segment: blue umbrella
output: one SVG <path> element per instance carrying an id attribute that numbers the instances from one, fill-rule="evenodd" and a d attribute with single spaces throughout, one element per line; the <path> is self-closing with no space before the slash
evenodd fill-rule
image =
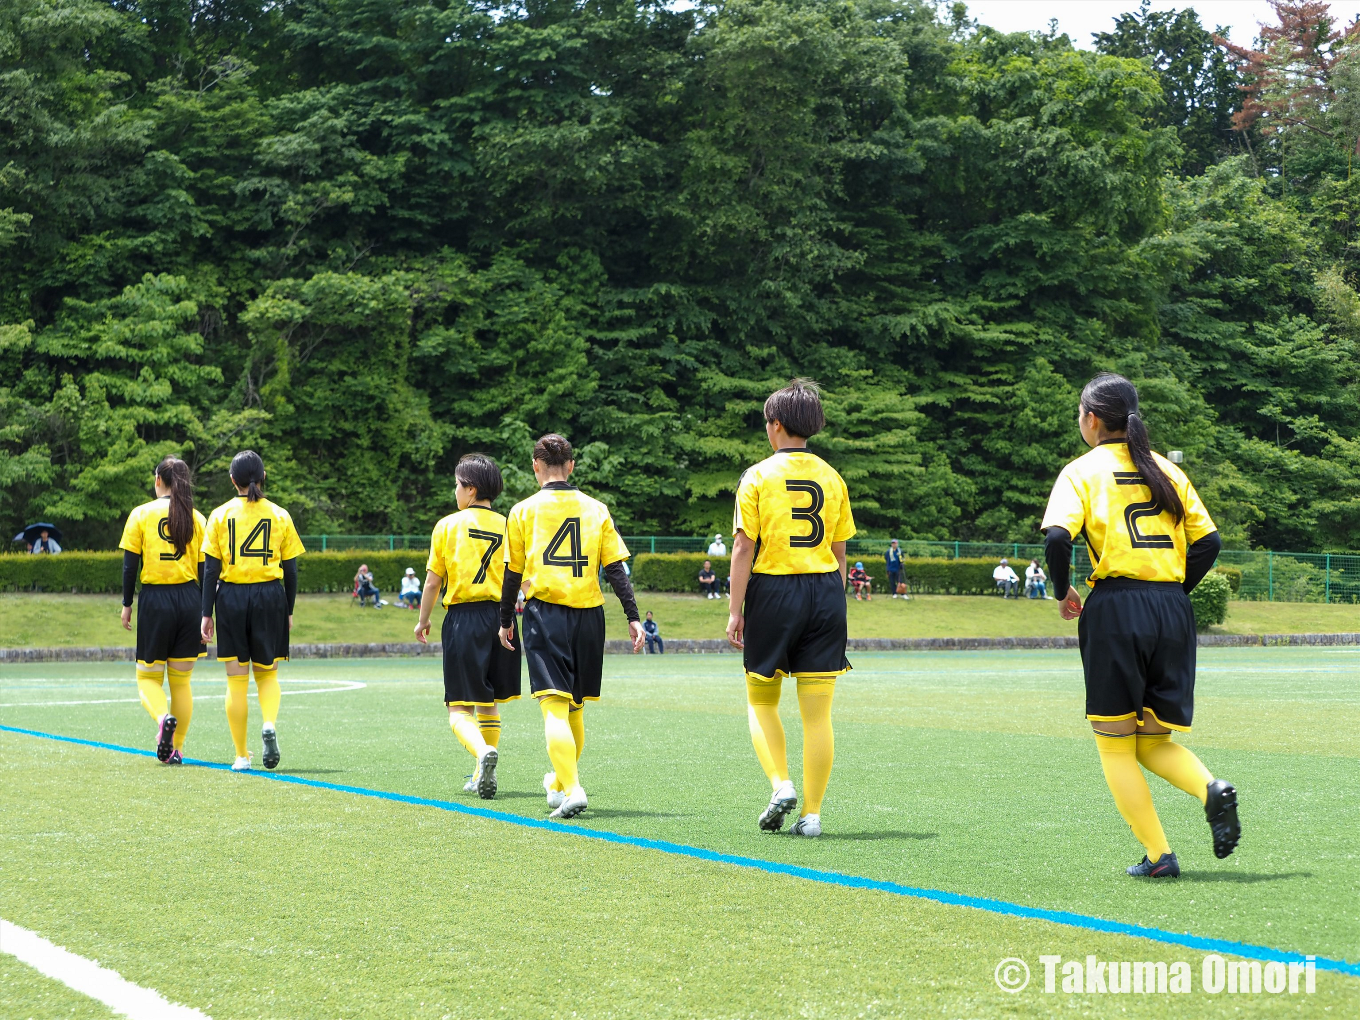
<path id="1" fill-rule="evenodd" d="M 61 543 L 63 538 L 61 530 L 51 523 L 40 522 L 26 526 L 21 533 L 14 537 L 13 542 L 26 542 L 31 543 L 37 541 L 42 531 L 48 531 L 49 537 Z"/>

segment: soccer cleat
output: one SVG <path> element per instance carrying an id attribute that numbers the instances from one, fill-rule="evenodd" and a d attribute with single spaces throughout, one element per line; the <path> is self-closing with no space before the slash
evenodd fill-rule
<path id="1" fill-rule="evenodd" d="M 790 829 L 790 833 L 797 836 L 816 837 L 821 835 L 822 831 L 819 814 L 808 814 L 799 818 Z"/>
<path id="2" fill-rule="evenodd" d="M 1237 794 L 1234 786 L 1222 779 L 1215 779 L 1208 784 L 1205 808 L 1206 817 L 1212 831 L 1215 857 L 1222 859 L 1232 854 L 1240 839 L 1241 829 L 1237 811 Z"/>
<path id="3" fill-rule="evenodd" d="M 250 755 L 238 756 L 231 767 L 232 771 L 241 772 L 252 770 L 252 763 Z"/>
<path id="4" fill-rule="evenodd" d="M 551 771 L 545 774 L 543 781 L 543 785 L 546 795 L 548 808 L 555 810 L 561 807 L 566 797 L 566 792 L 552 789 L 553 785 L 556 781 L 556 773 Z"/>
<path id="5" fill-rule="evenodd" d="M 161 717 L 158 729 L 156 752 L 157 759 L 162 763 L 167 762 L 173 749 L 173 736 L 178 723 L 176 717 L 168 713 Z"/>
<path id="6" fill-rule="evenodd" d="M 280 762 L 280 752 L 275 727 L 267 726 L 262 729 L 263 753 L 263 764 L 266 769 L 274 769 Z"/>
<path id="7" fill-rule="evenodd" d="M 767 807 L 760 815 L 758 821 L 760 829 L 770 832 L 778 832 L 782 827 L 785 816 L 797 806 L 797 795 L 792 783 L 786 780 L 775 790 Z"/>
<path id="8" fill-rule="evenodd" d="M 473 772 L 475 773 L 468 777 L 462 790 L 467 793 L 471 793 L 476 791 L 478 787 L 478 772 Z"/>
<path id="9" fill-rule="evenodd" d="M 480 798 L 489 800 L 495 797 L 497 790 L 496 767 L 498 759 L 498 750 L 489 746 L 479 760 L 477 774 L 477 793 Z"/>
<path id="10" fill-rule="evenodd" d="M 183 760 L 182 755 L 180 750 L 174 749 L 166 760 L 166 764 L 171 765 L 183 765 Z"/>
<path id="11" fill-rule="evenodd" d="M 563 820 L 575 817 L 587 808 L 587 799 L 584 789 L 578 785 L 574 789 L 550 815 L 550 818 Z"/>
<path id="12" fill-rule="evenodd" d="M 1140 863 L 1125 869 L 1128 875 L 1136 877 L 1165 878 L 1174 878 L 1179 876 L 1180 872 L 1178 861 L 1174 852 L 1168 852 L 1160 857 L 1156 862 L 1151 862 L 1146 855 Z"/>

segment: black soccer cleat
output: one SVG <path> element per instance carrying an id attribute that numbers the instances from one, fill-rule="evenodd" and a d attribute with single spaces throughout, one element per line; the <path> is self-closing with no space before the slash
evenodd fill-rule
<path id="1" fill-rule="evenodd" d="M 266 728 L 262 731 L 263 751 L 263 764 L 265 768 L 271 770 L 277 767 L 281 759 L 276 730 L 272 728 Z"/>
<path id="2" fill-rule="evenodd" d="M 785 781 L 773 794 L 769 803 L 758 819 L 759 829 L 768 832 L 777 832 L 781 830 L 786 815 L 797 807 L 797 796 L 791 782 Z"/>
<path id="3" fill-rule="evenodd" d="M 1140 863 L 1126 869 L 1127 874 L 1134 877 L 1165 878 L 1172 878 L 1179 877 L 1180 870 L 1177 858 L 1174 852 L 1168 852 L 1160 857 L 1156 862 L 1151 862 L 1146 855 Z"/>
<path id="4" fill-rule="evenodd" d="M 1205 808 L 1206 818 L 1212 830 L 1215 857 L 1223 859 L 1232 854 L 1240 839 L 1241 829 L 1237 811 L 1237 794 L 1234 786 L 1224 780 L 1215 779 L 1208 784 Z"/>
<path id="5" fill-rule="evenodd" d="M 177 726 L 177 720 L 175 716 L 167 714 L 162 717 L 158 729 L 156 752 L 157 759 L 163 763 L 168 762 L 173 751 L 173 736 Z"/>
<path id="6" fill-rule="evenodd" d="M 496 776 L 496 768 L 498 760 L 498 752 L 496 748 L 488 748 L 480 760 L 476 788 L 479 798 L 489 800 L 496 796 L 498 786 Z"/>

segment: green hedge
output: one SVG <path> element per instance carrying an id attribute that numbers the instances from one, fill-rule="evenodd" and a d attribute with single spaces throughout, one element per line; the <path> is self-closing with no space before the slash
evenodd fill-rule
<path id="1" fill-rule="evenodd" d="M 997 564 L 991 559 L 913 559 L 903 560 L 903 577 L 912 592 L 950 594 L 990 594 L 997 590 L 991 574 Z M 729 557 L 712 557 L 699 553 L 642 553 L 635 556 L 632 569 L 634 583 L 641 590 L 664 592 L 698 592 L 697 576 L 704 560 L 710 559 L 718 577 L 726 577 L 730 567 Z M 868 563 L 867 568 L 873 577 L 875 592 L 887 592 L 885 565 L 881 562 Z"/>
<path id="2" fill-rule="evenodd" d="M 1214 568 L 1214 571 L 1221 574 L 1228 580 L 1233 597 L 1237 597 L 1242 585 L 1243 573 L 1242 569 L 1238 567 L 1226 565 L 1219 565 Z"/>
<path id="3" fill-rule="evenodd" d="M 1207 630 L 1209 626 L 1223 623 L 1226 619 L 1232 588 L 1227 575 L 1212 570 L 1193 590 L 1189 596 L 1194 612 L 1197 629 L 1201 631 Z"/>
<path id="4" fill-rule="evenodd" d="M 697 577 L 704 560 L 710 560 L 715 574 L 721 579 L 728 577 L 730 566 L 730 557 L 715 557 L 700 553 L 640 553 L 633 557 L 631 564 L 632 576 L 635 587 L 641 590 L 664 592 L 699 592 Z"/>

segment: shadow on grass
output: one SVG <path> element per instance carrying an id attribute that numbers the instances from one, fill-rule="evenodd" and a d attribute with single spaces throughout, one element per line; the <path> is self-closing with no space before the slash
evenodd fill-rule
<path id="1" fill-rule="evenodd" d="M 588 814 L 583 817 L 606 818 L 623 818 L 630 817 L 663 818 L 667 819 L 688 817 L 686 814 L 643 810 L 639 809 L 613 808 L 596 808 L 592 807 L 587 809 Z"/>
<path id="2" fill-rule="evenodd" d="M 344 774 L 350 771 L 345 769 L 317 768 L 280 769 L 268 770 L 257 768 L 262 774 L 275 774 L 309 776 L 314 775 L 327 775 Z"/>
<path id="3" fill-rule="evenodd" d="M 884 830 L 886 831 L 842 833 L 825 832 L 819 837 L 819 841 L 872 841 L 893 839 L 920 840 L 926 840 L 938 838 L 938 832 L 914 832 L 898 830 Z"/>
<path id="4" fill-rule="evenodd" d="M 1218 872 L 1196 871 L 1182 871 L 1178 881 L 1185 882 L 1210 882 L 1244 884 L 1254 884 L 1264 882 L 1313 877 L 1313 873 L 1305 871 L 1274 873 L 1259 873 L 1228 871 Z"/>

